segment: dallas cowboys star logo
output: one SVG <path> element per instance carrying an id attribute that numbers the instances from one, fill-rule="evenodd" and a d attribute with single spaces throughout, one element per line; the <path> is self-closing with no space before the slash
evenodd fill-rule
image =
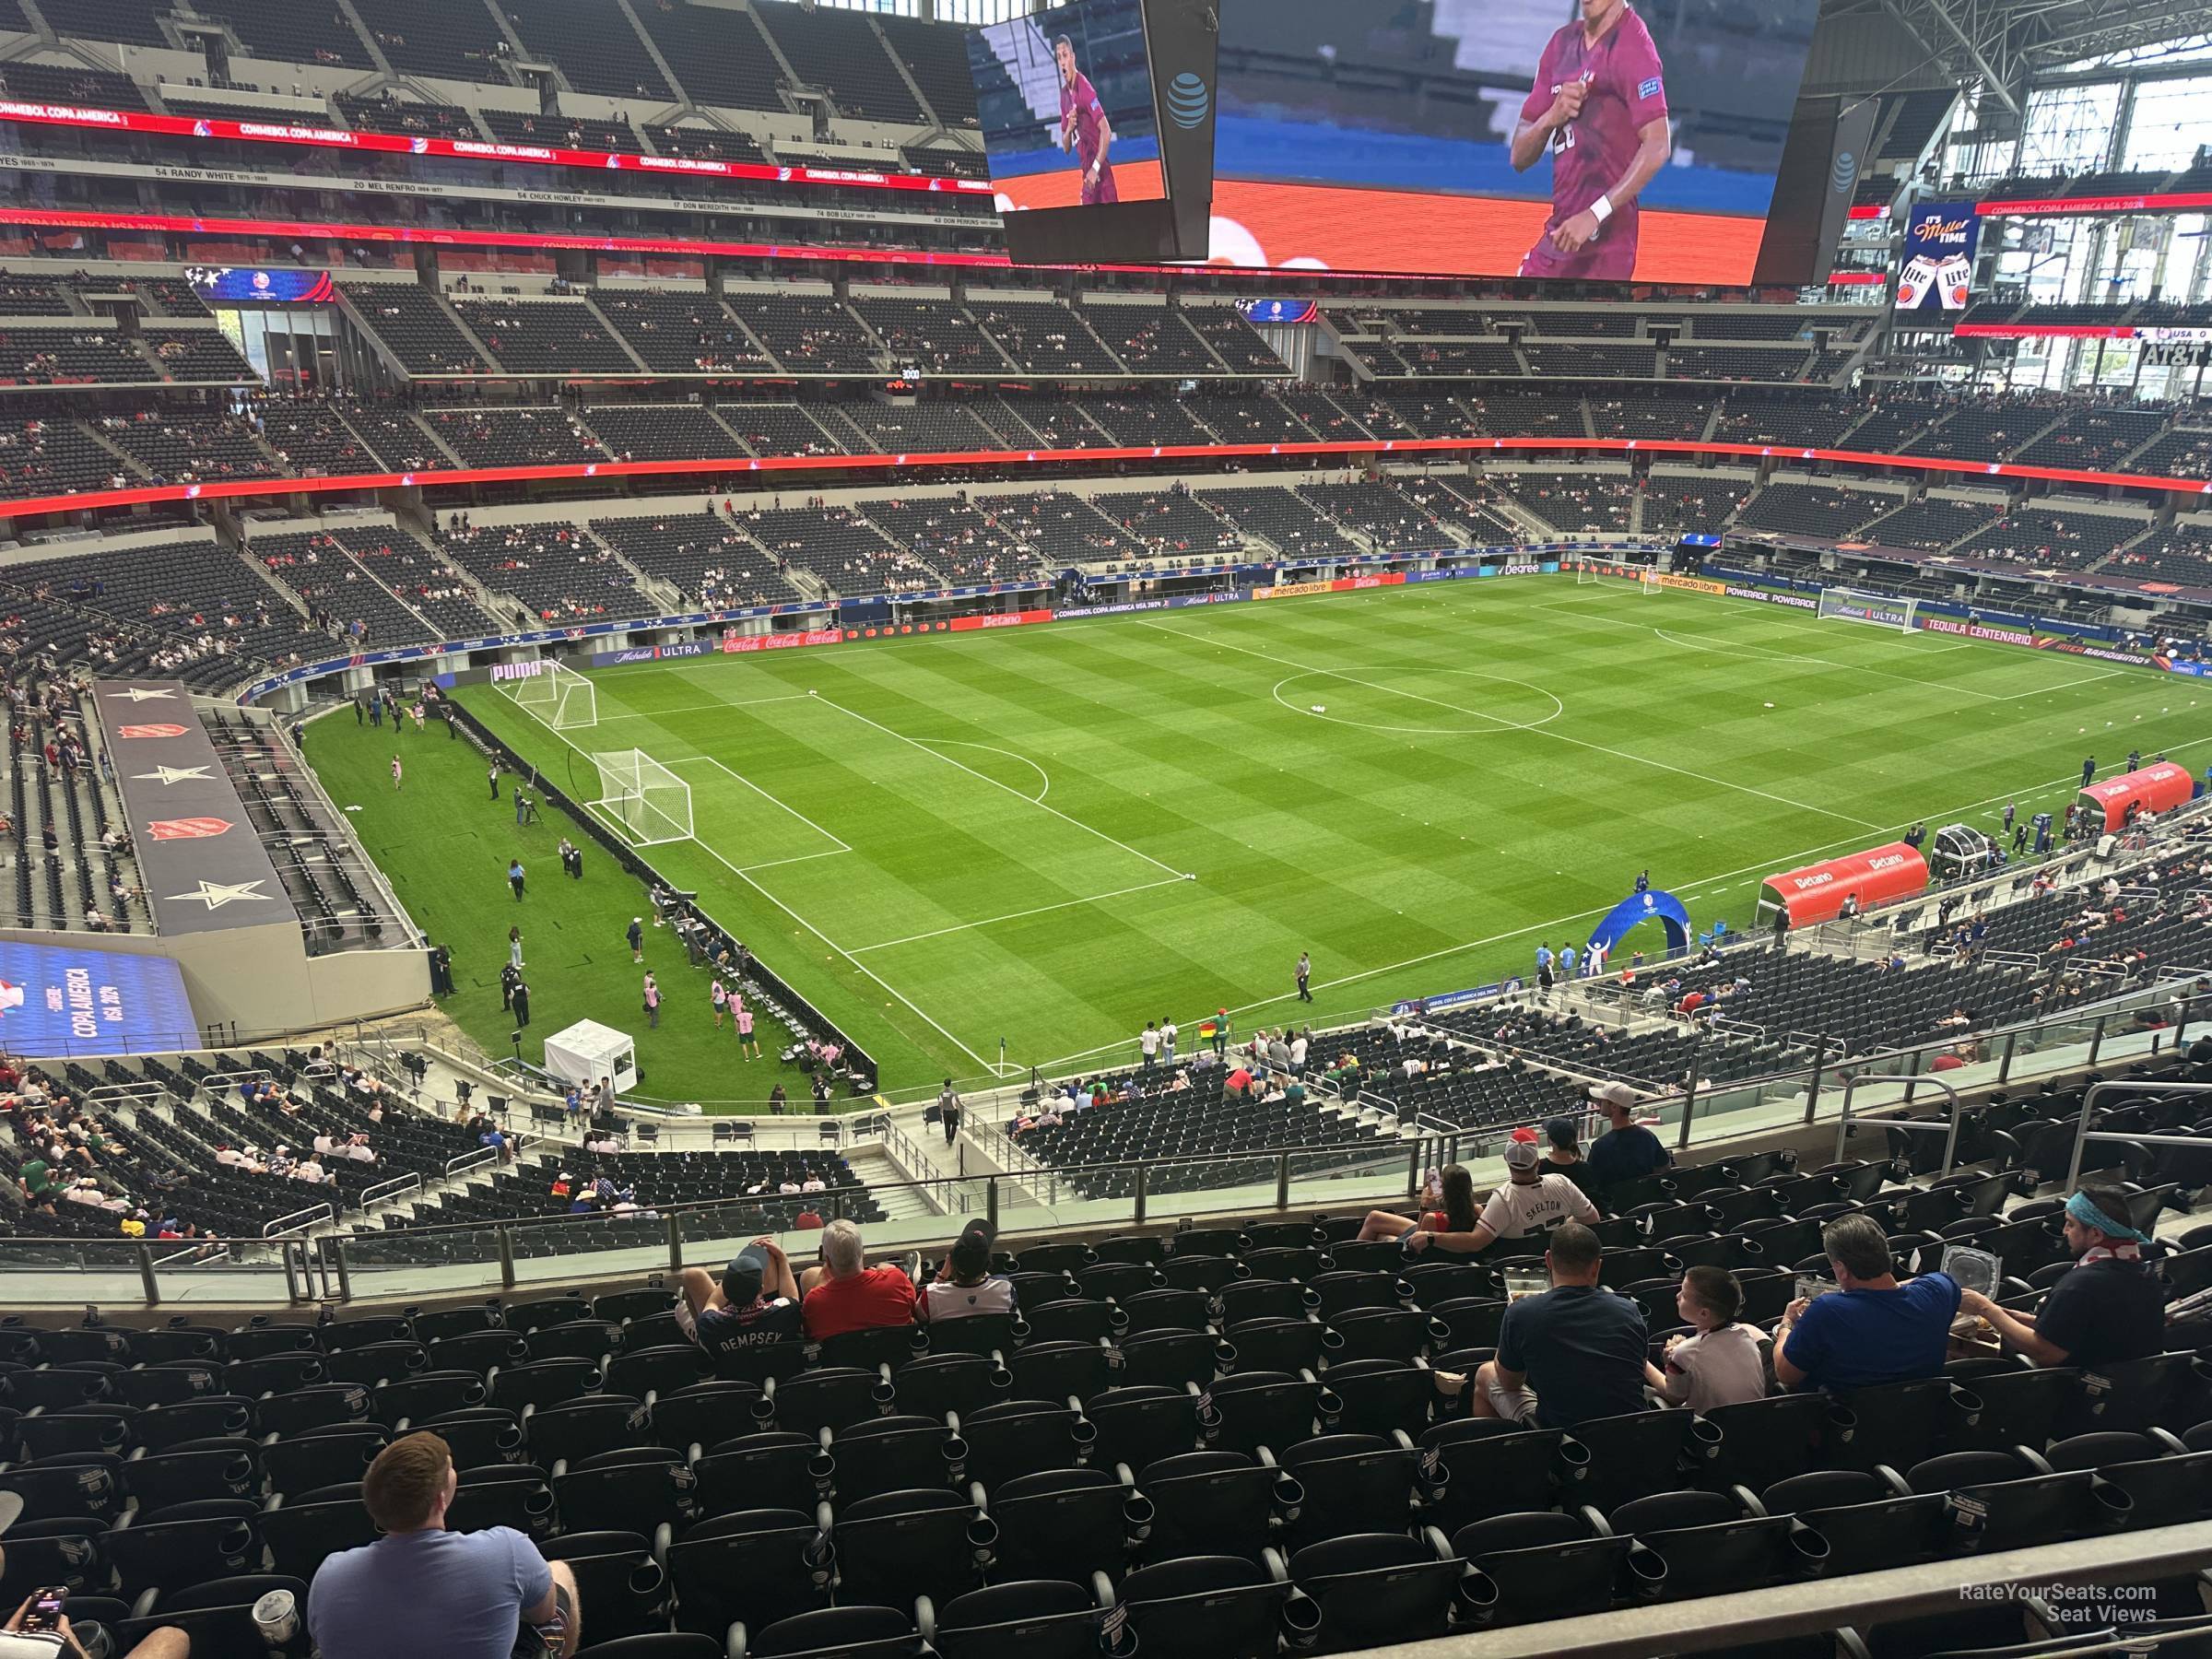
<path id="1" fill-rule="evenodd" d="M 150 700 L 174 700 L 174 688 L 150 689 L 133 687 L 122 690 L 109 691 L 103 694 L 112 700 L 125 700 L 135 703 Z"/>
<path id="2" fill-rule="evenodd" d="M 255 890 L 262 885 L 262 878 L 236 884 L 217 884 L 201 877 L 195 891 L 159 896 L 168 900 L 196 900 L 204 903 L 210 913 L 233 901 L 249 900 L 270 901 L 273 897 Z"/>
<path id="3" fill-rule="evenodd" d="M 131 774 L 133 781 L 155 781 L 165 786 L 180 782 L 190 781 L 210 781 L 208 767 L 175 768 L 159 764 L 154 771 L 141 774 Z"/>

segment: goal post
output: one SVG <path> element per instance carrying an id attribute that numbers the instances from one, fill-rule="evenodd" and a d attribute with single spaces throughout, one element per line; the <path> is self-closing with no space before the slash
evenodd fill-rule
<path id="1" fill-rule="evenodd" d="M 548 657 L 493 666 L 494 688 L 555 731 L 586 729 L 596 725 L 595 688 L 589 677 Z"/>
<path id="2" fill-rule="evenodd" d="M 633 846 L 650 846 L 691 839 L 694 833 L 691 794 L 688 785 L 668 768 L 640 749 L 597 752 L 592 758 L 600 778 L 600 796 L 592 806 L 615 824 Z"/>
<path id="3" fill-rule="evenodd" d="M 1823 589 L 1818 599 L 1817 618 L 1864 624 L 1909 632 L 1914 628 L 1917 601 L 1911 596 L 1830 587 Z"/>

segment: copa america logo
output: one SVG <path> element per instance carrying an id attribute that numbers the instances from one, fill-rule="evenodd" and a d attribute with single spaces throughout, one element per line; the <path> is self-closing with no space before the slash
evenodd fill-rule
<path id="1" fill-rule="evenodd" d="M 1194 72 L 1184 71 L 1174 76 L 1168 88 L 1166 105 L 1170 118 L 1178 126 L 1186 130 L 1195 128 L 1204 123 L 1210 110 L 1210 92 L 1204 79 Z"/>

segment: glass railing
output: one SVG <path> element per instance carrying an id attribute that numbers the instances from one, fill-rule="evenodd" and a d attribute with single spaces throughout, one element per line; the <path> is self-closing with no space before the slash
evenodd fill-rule
<path id="1" fill-rule="evenodd" d="M 235 1306 L 517 1291 L 579 1279 L 668 1273 L 688 1265 L 714 1268 L 791 1211 L 791 1198 L 761 1195 L 698 1202 L 622 1215 L 524 1217 L 421 1228 L 369 1225 L 317 1237 L 237 1241 L 212 1247 L 134 1240 L 0 1238 L 0 1306 L 147 1306 L 200 1301 Z M 1503 1178 L 1499 1156 L 1513 1124 L 1492 1124 L 1237 1153 L 1169 1156 L 882 1183 L 805 1196 L 822 1220 L 857 1219 L 875 1257 L 941 1253 L 972 1215 L 994 1218 L 1008 1243 L 1067 1229 L 1095 1233 L 1212 1217 L 1311 1213 L 1410 1204 L 1426 1170 L 1458 1160 L 1484 1185 Z M 1840 1119 L 1846 1083 L 1855 1078 L 1853 1114 L 1931 1102 L 1942 1092 L 1927 1081 L 1938 1054 L 1962 1057 L 1943 1077 L 1957 1089 L 1994 1087 L 2172 1049 L 2183 1028 L 2144 1026 L 2141 1010 L 2170 1010 L 2180 983 L 2148 982 L 2088 1008 L 2067 1008 L 1962 1043 L 1956 1036 L 1697 1088 L 1646 1102 L 1663 1137 L 1677 1148 Z M 798 1263 L 817 1255 L 811 1229 L 789 1228 L 774 1235 Z"/>

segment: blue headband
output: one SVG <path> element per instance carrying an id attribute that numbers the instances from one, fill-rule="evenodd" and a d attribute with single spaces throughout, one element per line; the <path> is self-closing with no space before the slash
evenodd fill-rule
<path id="1" fill-rule="evenodd" d="M 2112 1237 L 2145 1243 L 2151 1241 L 2149 1236 L 2103 1212 L 2083 1191 L 2077 1191 L 2066 1200 L 2065 1212 L 2076 1221 Z"/>

